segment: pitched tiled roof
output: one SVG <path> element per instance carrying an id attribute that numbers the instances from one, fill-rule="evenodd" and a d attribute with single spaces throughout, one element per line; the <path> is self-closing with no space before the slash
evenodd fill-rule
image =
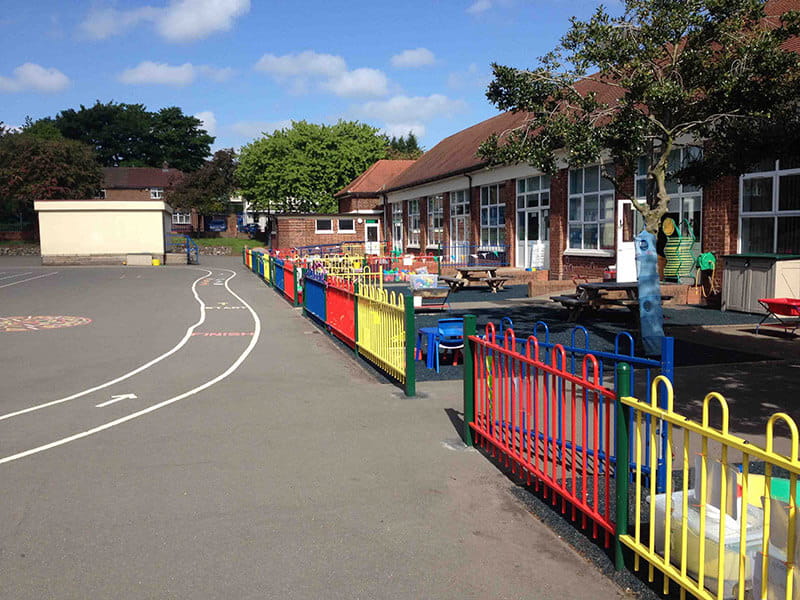
<path id="1" fill-rule="evenodd" d="M 341 190 L 335 194 L 335 197 L 340 197 L 348 195 L 362 195 L 377 196 L 385 187 L 388 182 L 414 164 L 415 160 L 391 160 L 383 159 L 377 161 L 365 171 Z"/>
<path id="2" fill-rule="evenodd" d="M 167 169 L 144 167 L 103 167 L 104 189 L 143 189 L 156 187 L 165 188 L 175 184 L 183 177 L 183 173 L 176 169 Z"/>
<path id="3" fill-rule="evenodd" d="M 392 191 L 474 171 L 488 164 L 476 155 L 478 147 L 493 134 L 501 135 L 505 132 L 521 126 L 530 115 L 526 112 L 505 112 L 461 131 L 443 140 L 427 152 L 410 167 L 386 184 L 386 191 Z M 581 80 L 575 86 L 583 93 L 594 91 L 599 102 L 612 104 L 620 92 L 619 88 L 593 81 Z M 800 0 L 771 0 L 764 6 L 767 17 L 779 15 L 791 10 L 800 10 Z M 782 45 L 786 50 L 800 52 L 800 38 L 792 38 Z"/>

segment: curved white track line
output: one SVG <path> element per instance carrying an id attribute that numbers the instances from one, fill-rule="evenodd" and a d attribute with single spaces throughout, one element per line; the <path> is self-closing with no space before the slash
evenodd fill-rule
<path id="1" fill-rule="evenodd" d="M 0 288 L 10 287 L 11 286 L 42 278 L 57 274 L 57 272 L 50 273 L 22 280 L 11 283 L 3 284 L 5 285 L 0 285 Z"/>
<path id="2" fill-rule="evenodd" d="M 13 274 L 1 277 L 0 276 L 0 280 L 10 279 L 27 275 L 30 275 L 34 272 L 23 272 L 21 273 Z M 1 273 L 0 274 L 1 275 L 5 275 L 5 272 Z"/>
<path id="3" fill-rule="evenodd" d="M 219 375 L 203 384 L 188 391 L 139 411 L 130 414 L 126 416 L 74 435 L 0 459 L 0 464 L 7 463 L 69 443 L 109 429 L 160 409 L 206 389 L 226 378 L 236 370 L 250 354 L 258 341 L 261 329 L 260 319 L 250 305 L 246 302 L 229 287 L 228 282 L 236 276 L 235 272 L 228 269 L 219 270 L 232 272 L 232 276 L 225 281 L 225 288 L 247 308 L 254 320 L 254 334 L 248 346 L 229 368 Z"/>
<path id="4" fill-rule="evenodd" d="M 45 403 L 10 413 L 0 415 L 0 421 L 4 420 L 52 406 L 75 399 L 120 382 L 154 365 L 175 353 L 187 343 L 195 329 L 205 322 L 206 314 L 205 305 L 197 293 L 196 289 L 197 283 L 203 279 L 212 275 L 212 271 L 206 271 L 206 274 L 194 281 L 192 285 L 192 291 L 196 301 L 199 303 L 201 312 L 199 320 L 188 328 L 183 338 L 170 350 L 135 369 L 123 375 L 99 385 L 82 391 L 67 397 Z"/>

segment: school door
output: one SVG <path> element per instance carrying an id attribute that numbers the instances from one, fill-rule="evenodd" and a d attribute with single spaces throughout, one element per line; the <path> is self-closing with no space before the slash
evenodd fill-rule
<path id="1" fill-rule="evenodd" d="M 469 253 L 469 215 L 456 215 L 451 218 L 450 245 L 449 246 L 450 250 L 448 258 L 450 262 L 467 265 Z"/>
<path id="2" fill-rule="evenodd" d="M 517 268 L 532 268 L 543 270 L 549 270 L 549 208 L 526 208 L 517 211 L 517 241 L 516 264 Z"/>
<path id="3" fill-rule="evenodd" d="M 380 226 L 377 220 L 373 219 L 367 219 L 365 226 L 365 254 L 370 255 L 380 255 L 380 233 L 379 235 Z"/>
<path id="4" fill-rule="evenodd" d="M 635 257 L 635 244 L 634 237 L 639 229 L 641 231 L 642 218 L 633 206 L 630 200 L 618 200 L 617 205 L 616 252 L 616 278 L 618 282 L 632 282 L 637 281 L 637 271 Z"/>

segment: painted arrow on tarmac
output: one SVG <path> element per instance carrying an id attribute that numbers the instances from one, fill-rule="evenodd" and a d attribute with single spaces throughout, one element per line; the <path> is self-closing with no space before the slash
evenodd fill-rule
<path id="1" fill-rule="evenodd" d="M 112 396 L 110 400 L 100 404 L 96 405 L 96 407 L 104 407 L 125 399 L 135 399 L 138 397 L 132 393 L 127 394 L 117 395 Z"/>

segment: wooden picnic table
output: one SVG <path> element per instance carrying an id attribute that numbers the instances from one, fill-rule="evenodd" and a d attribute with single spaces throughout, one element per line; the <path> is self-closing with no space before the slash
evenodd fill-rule
<path id="1" fill-rule="evenodd" d="M 475 281 L 479 281 L 485 277 L 493 278 L 497 277 L 497 271 L 499 267 L 495 266 L 471 266 L 469 267 L 457 267 L 458 274 L 457 276 L 470 282 Z"/>
<path id="2" fill-rule="evenodd" d="M 585 310 L 595 310 L 608 307 L 625 307 L 635 314 L 639 309 L 638 282 L 587 282 L 576 284 L 576 294 L 556 296 L 552 296 L 551 300 L 559 302 L 569 310 L 568 322 L 576 322 Z M 661 300 L 669 300 L 672 296 L 662 295 Z M 625 297 L 619 297 L 623 292 Z"/>
<path id="3" fill-rule="evenodd" d="M 511 279 L 508 277 L 499 277 L 497 274 L 498 266 L 471 266 L 469 267 L 456 267 L 458 273 L 455 278 L 441 277 L 454 291 L 463 287 L 469 286 L 473 282 L 484 282 L 489 288 L 490 292 L 495 293 L 499 290 L 502 290 L 506 282 Z"/>

